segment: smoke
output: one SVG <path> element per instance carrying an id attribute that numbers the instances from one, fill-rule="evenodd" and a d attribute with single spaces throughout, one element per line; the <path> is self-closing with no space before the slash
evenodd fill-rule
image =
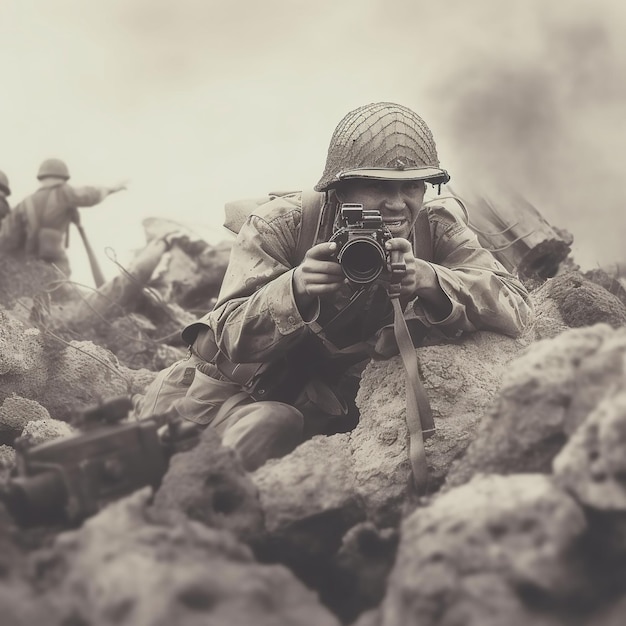
<path id="1" fill-rule="evenodd" d="M 531 201 L 553 225 L 572 231 L 575 239 L 574 258 L 584 267 L 624 260 L 623 241 L 626 234 L 626 221 L 622 207 L 624 203 L 622 153 L 626 144 L 626 126 L 623 120 L 626 101 L 626 64 L 623 45 L 616 27 L 604 13 L 546 16 L 539 22 L 533 45 L 520 52 L 519 48 L 492 48 L 487 52 L 473 56 L 435 85 L 433 95 L 438 103 L 438 123 L 445 128 L 453 176 L 462 188 L 486 192 L 492 189 L 506 187 L 516 190 Z"/>

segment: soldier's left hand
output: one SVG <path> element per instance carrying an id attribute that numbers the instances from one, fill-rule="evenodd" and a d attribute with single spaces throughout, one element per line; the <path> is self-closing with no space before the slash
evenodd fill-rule
<path id="1" fill-rule="evenodd" d="M 420 294 L 420 290 L 429 290 L 439 287 L 436 275 L 434 270 L 429 263 L 421 259 L 415 258 L 411 243 L 407 240 L 403 238 L 392 238 L 385 243 L 386 249 L 393 258 L 402 259 L 406 267 L 406 270 L 399 284 L 399 293 L 401 300 L 407 302 Z M 391 276 L 389 273 L 387 279 L 391 281 Z"/>

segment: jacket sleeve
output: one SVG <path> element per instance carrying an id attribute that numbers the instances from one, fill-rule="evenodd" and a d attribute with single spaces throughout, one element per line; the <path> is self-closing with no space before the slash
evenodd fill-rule
<path id="1" fill-rule="evenodd" d="M 534 322 L 534 314 L 528 294 L 522 283 L 502 266 L 489 251 L 481 246 L 476 235 L 463 221 L 443 207 L 434 207 L 428 210 L 433 244 L 433 260 L 431 264 L 436 273 L 440 286 L 450 300 L 452 307 L 450 314 L 443 320 L 434 320 L 417 299 L 410 303 L 408 313 L 413 314 L 428 326 L 435 327 L 446 335 L 452 337 L 458 336 L 463 332 L 488 330 L 512 336 L 518 336 Z"/>
<path id="2" fill-rule="evenodd" d="M 300 226 L 301 212 L 299 207 L 287 206 L 284 201 L 278 200 L 264 215 L 251 215 L 242 227 L 233 245 L 229 263 L 216 306 L 208 317 L 208 323 L 214 333 L 216 342 L 221 351 L 234 362 L 253 362 L 271 359 L 283 355 L 296 343 L 306 335 L 308 331 L 295 302 L 292 283 L 294 269 L 292 262 Z"/>
<path id="3" fill-rule="evenodd" d="M 64 184 L 59 189 L 64 205 L 75 207 L 89 207 L 99 204 L 108 194 L 107 189 L 103 187 L 87 186 L 75 187 L 68 184 Z"/>

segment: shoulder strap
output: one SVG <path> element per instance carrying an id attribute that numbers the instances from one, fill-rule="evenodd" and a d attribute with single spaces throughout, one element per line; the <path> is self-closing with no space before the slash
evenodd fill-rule
<path id="1" fill-rule="evenodd" d="M 299 264 L 316 240 L 318 232 L 323 209 L 326 199 L 326 194 L 322 192 L 317 192 L 313 190 L 306 190 L 302 192 L 302 213 L 301 224 L 296 251 L 296 263 Z"/>

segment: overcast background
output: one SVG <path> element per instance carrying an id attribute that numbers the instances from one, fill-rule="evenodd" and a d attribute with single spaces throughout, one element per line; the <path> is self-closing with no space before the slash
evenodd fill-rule
<path id="1" fill-rule="evenodd" d="M 110 184 L 130 178 L 130 189 L 80 213 L 107 278 L 119 271 L 103 252 L 110 246 L 124 262 L 145 243 L 141 221 L 147 216 L 163 216 L 196 226 L 215 239 L 221 239 L 222 206 L 228 199 L 260 195 L 272 189 L 311 187 L 320 177 L 331 132 L 346 112 L 368 102 L 394 101 L 415 109 L 433 129 L 441 162 L 455 180 L 488 188 L 496 180 L 505 181 L 535 204 L 550 222 L 575 234 L 574 257 L 585 268 L 626 260 L 624 194 L 626 134 L 626 10 L 618 0 L 448 0 L 444 2 L 405 0 L 2 0 L 0 31 L 0 167 L 10 177 L 12 206 L 37 187 L 36 172 L 42 159 L 57 156 L 67 161 L 75 184 Z M 73 231 L 71 254 L 75 280 L 92 283 L 78 234 Z"/>

